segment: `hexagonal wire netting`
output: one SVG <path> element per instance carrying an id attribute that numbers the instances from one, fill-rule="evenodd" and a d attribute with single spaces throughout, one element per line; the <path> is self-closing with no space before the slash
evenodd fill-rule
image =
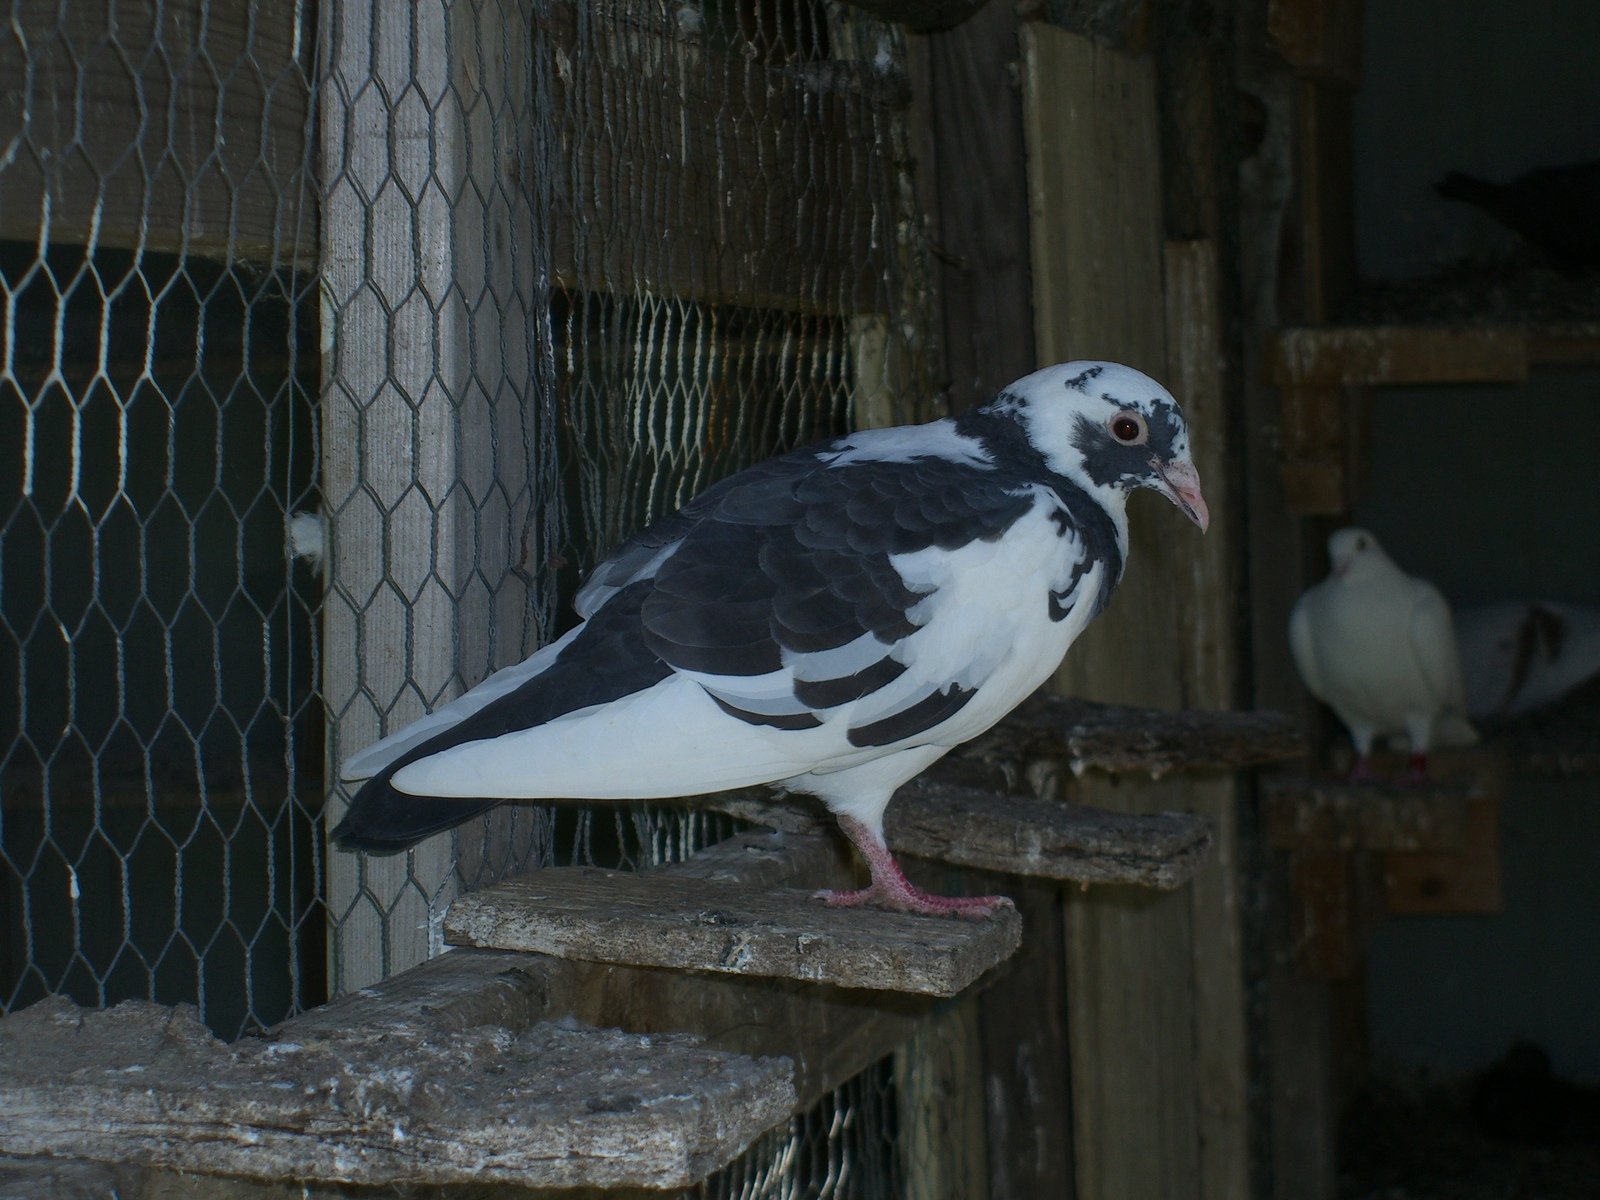
<path id="1" fill-rule="evenodd" d="M 322 717 L 316 698 L 318 579 L 285 551 L 287 514 L 316 505 L 317 236 L 307 13 L 289 4 L 275 20 L 256 22 L 246 6 L 73 5 L 17 2 L 0 32 L 0 292 L 5 310 L 0 372 L 0 697 L 0 1003 L 11 1009 L 54 991 L 94 1005 L 134 996 L 194 1001 L 224 1034 L 279 1019 L 324 991 L 316 824 L 322 805 Z"/>
<path id="2" fill-rule="evenodd" d="M 131 996 L 197 1003 L 211 1027 L 232 1037 L 437 953 L 439 919 L 452 896 L 516 869 L 573 861 L 639 866 L 680 858 L 728 833 L 728 822 L 671 806 L 590 809 L 508 808 L 390 859 L 327 853 L 323 807 L 347 802 L 326 767 L 525 654 L 567 625 L 575 582 L 609 545 L 729 470 L 859 422 L 907 416 L 890 397 L 923 392 L 922 234 L 906 175 L 904 53 L 895 32 L 819 0 L 575 3 L 558 0 L 351 0 L 275 5 L 177 0 L 158 6 L 15 1 L 0 46 L 0 258 L 5 343 L 0 375 L 0 695 L 0 840 L 0 1005 L 9 1010 L 55 991 L 98 1006 Z M 894 1190 L 895 1081 L 887 1062 L 846 1085 L 704 1188 L 711 1196 L 880 1195 Z"/>

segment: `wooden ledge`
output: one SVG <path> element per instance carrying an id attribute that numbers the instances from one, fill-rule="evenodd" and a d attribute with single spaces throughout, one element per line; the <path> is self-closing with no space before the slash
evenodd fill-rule
<path id="1" fill-rule="evenodd" d="M 1021 945 L 1021 918 L 1011 909 L 977 921 L 825 906 L 811 896 L 827 864 L 836 860 L 839 848 L 822 836 L 777 833 L 738 836 L 685 863 L 644 872 L 624 872 L 585 867 L 543 869 L 458 898 L 445 915 L 445 934 L 453 944 L 533 952 L 583 961 L 789 979 L 838 986 L 947 997 L 959 994 Z M 804 887 L 776 886 L 785 876 L 806 883 Z"/>
<path id="2" fill-rule="evenodd" d="M 1204 818 L 1184 813 L 1128 814 L 971 786 L 942 777 L 937 770 L 902 787 L 885 814 L 885 839 L 894 853 L 1014 876 L 1081 884 L 1122 884 L 1170 890 L 1188 881 L 1208 858 L 1212 843 L 1211 827 Z M 794 832 L 825 832 L 832 823 L 820 806 L 752 791 L 706 797 L 706 804 L 751 822 Z"/>
<path id="3" fill-rule="evenodd" d="M 1470 805 L 1491 795 L 1491 786 L 1463 780 L 1433 782 L 1421 786 L 1387 782 L 1353 783 L 1335 779 L 1289 776 L 1263 780 L 1268 841 L 1274 848 L 1313 851 L 1411 851 L 1459 849 L 1466 838 Z"/>
<path id="4" fill-rule="evenodd" d="M 790 1115 L 795 1100 L 788 1060 L 753 1058 L 707 1047 L 694 1036 L 634 1034 L 526 1019 L 537 1009 L 511 955 L 458 955 L 435 959 L 421 993 L 434 996 L 434 1006 L 373 988 L 281 1028 L 272 1039 L 248 1038 L 229 1046 L 213 1038 L 189 1008 L 129 1002 L 98 1013 L 52 998 L 0 1022 L 0 1154 L 89 1158 L 276 1181 L 297 1180 L 361 1184 L 499 1182 L 535 1187 L 682 1187 L 698 1182 Z M 476 1016 L 513 1016 L 513 1025 L 477 1023 Z"/>
<path id="5" fill-rule="evenodd" d="M 1279 387 L 1320 386 L 1379 386 L 1444 383 L 1513 383 L 1526 379 L 1532 367 L 1600 364 L 1600 322 L 1530 323 L 1488 319 L 1480 322 L 1368 324 L 1286 328 L 1268 337 L 1265 360 L 1271 381 Z"/>
<path id="6" fill-rule="evenodd" d="M 1062 758 L 1075 774 L 1091 769 L 1117 773 L 1143 773 L 1155 777 L 1183 770 L 1235 770 L 1303 756 L 1307 748 L 1297 726 L 1287 717 L 1278 713 L 1192 710 L 1168 711 L 1099 704 L 1040 692 L 1029 698 L 991 731 L 956 752 L 957 758 L 1006 759 L 1023 762 L 1044 758 Z"/>

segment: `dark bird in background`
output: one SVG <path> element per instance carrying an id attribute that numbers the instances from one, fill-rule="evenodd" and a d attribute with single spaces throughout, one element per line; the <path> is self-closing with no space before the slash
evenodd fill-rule
<path id="1" fill-rule="evenodd" d="M 1105 605 L 1122 574 L 1128 550 L 1127 498 L 1138 487 L 1162 493 L 1204 531 L 1209 519 L 1179 406 L 1148 376 L 1114 363 L 1074 362 L 1030 374 L 962 417 L 852 434 L 775 458 L 733 475 L 636 535 L 593 570 L 574 601 L 582 623 L 567 635 L 343 763 L 342 776 L 363 783 L 333 835 L 341 848 L 394 853 L 510 799 L 641 800 L 768 784 L 820 797 L 871 868 L 869 888 L 823 895 L 833 905 L 872 903 L 906 912 L 984 914 L 1007 902 L 1001 897 L 940 898 L 907 881 L 882 839 L 883 812 L 895 790 L 955 746 L 987 730 L 1051 676 L 1075 638 Z"/>
<path id="2" fill-rule="evenodd" d="M 1453 171 L 1435 185 L 1436 192 L 1445 198 L 1463 201 L 1475 206 L 1546 253 L 1559 267 L 1576 268 L 1600 266 L 1600 160 L 1534 169 L 1506 183 L 1491 182 Z"/>
<path id="3" fill-rule="evenodd" d="M 1504 1140 L 1540 1145 L 1559 1145 L 1583 1142 L 1600 1143 L 1600 1087 L 1586 1087 L 1555 1076 L 1547 1051 L 1530 1041 L 1513 1044 L 1504 1058 L 1481 1073 L 1474 1081 L 1471 1096 L 1471 1114 L 1480 1129 L 1491 1136 Z"/>

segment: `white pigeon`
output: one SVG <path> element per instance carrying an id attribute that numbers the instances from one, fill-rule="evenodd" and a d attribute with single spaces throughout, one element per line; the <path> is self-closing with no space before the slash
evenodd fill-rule
<path id="1" fill-rule="evenodd" d="M 1136 370 L 1112 363 L 1073 362 L 1032 373 L 965 415 L 920 425 L 858 432 L 772 459 L 723 480 L 633 537 L 591 572 L 575 600 L 581 624 L 558 640 L 344 763 L 343 778 L 365 781 L 333 835 L 342 848 L 394 853 L 508 799 L 651 800 L 768 783 L 821 798 L 868 864 L 872 882 L 865 890 L 823 893 L 827 901 L 932 913 L 987 913 L 1004 897 L 935 897 L 910 885 L 883 842 L 882 815 L 894 791 L 954 747 L 988 729 L 1052 675 L 1075 638 L 1104 606 L 1123 571 L 1128 548 L 1127 497 L 1137 487 L 1164 494 L 1204 531 L 1209 519 L 1179 406 L 1164 388 Z"/>
<path id="2" fill-rule="evenodd" d="M 1427 752 L 1436 747 L 1473 744 L 1477 735 L 1466 719 L 1461 670 L 1450 610 L 1434 585 L 1406 574 L 1386 554 L 1370 531 L 1347 527 L 1332 534 L 1328 546 L 1332 574 L 1302 593 L 1290 616 L 1289 635 L 1293 660 L 1308 690 L 1330 707 L 1350 732 L 1358 756 L 1351 777 L 1366 778 L 1375 739 L 1405 733 L 1411 747 L 1410 777 L 1426 778 Z"/>

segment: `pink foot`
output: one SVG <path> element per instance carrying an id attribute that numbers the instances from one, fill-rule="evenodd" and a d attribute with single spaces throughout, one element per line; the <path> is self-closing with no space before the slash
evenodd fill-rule
<path id="1" fill-rule="evenodd" d="M 1373 781 L 1375 777 L 1371 767 L 1370 759 L 1367 755 L 1359 754 L 1344 779 L 1349 783 L 1365 783 Z"/>
<path id="2" fill-rule="evenodd" d="M 866 861 L 872 876 L 872 883 L 866 888 L 850 890 L 819 890 L 814 897 L 833 907 L 869 906 L 894 911 L 931 915 L 982 918 L 1015 906 L 1008 897 L 995 895 L 975 897 L 949 897 L 932 894 L 918 888 L 907 879 L 892 854 L 864 824 L 852 818 L 838 816 L 841 828 Z"/>
<path id="3" fill-rule="evenodd" d="M 1430 780 L 1426 754 L 1417 753 L 1410 756 L 1406 772 L 1402 778 L 1403 783 L 1413 786 L 1423 786 L 1428 784 Z"/>

